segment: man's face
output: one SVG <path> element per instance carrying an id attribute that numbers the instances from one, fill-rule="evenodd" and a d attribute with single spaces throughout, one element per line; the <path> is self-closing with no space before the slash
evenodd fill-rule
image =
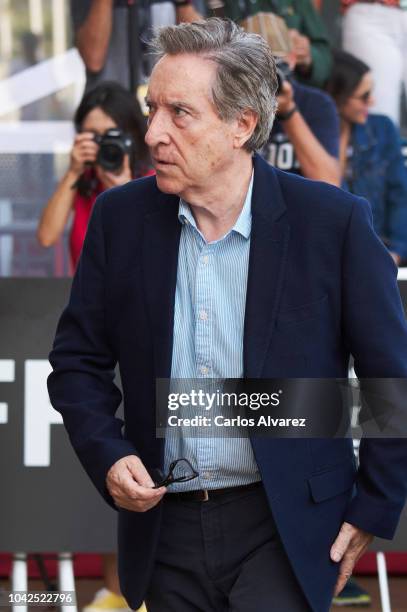
<path id="1" fill-rule="evenodd" d="M 175 56 L 164 56 L 156 65 L 151 76 L 146 102 L 150 110 L 147 133 L 145 139 L 150 150 L 157 177 L 158 188 L 163 192 L 178 194 L 188 201 L 192 196 L 205 193 L 213 182 L 220 178 L 234 162 L 236 151 L 241 147 L 236 144 L 237 120 L 226 122 L 220 119 L 213 103 L 211 93 L 216 73 L 216 66 L 214 62 L 192 54 L 183 54 Z"/>

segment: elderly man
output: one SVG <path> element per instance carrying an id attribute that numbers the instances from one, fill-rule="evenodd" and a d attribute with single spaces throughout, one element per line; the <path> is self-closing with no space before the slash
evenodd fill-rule
<path id="1" fill-rule="evenodd" d="M 395 265 L 372 229 L 368 203 L 334 187 L 275 170 L 253 152 L 266 142 L 274 119 L 276 82 L 271 50 L 259 36 L 244 33 L 230 21 L 212 19 L 205 22 L 162 28 L 154 44 L 159 58 L 152 75 L 147 100 L 150 112 L 147 140 L 158 175 L 104 193 L 96 204 L 68 305 L 61 318 L 50 359 L 54 369 L 48 383 L 53 406 L 61 412 L 75 450 L 98 490 L 119 513 L 119 572 L 122 590 L 132 608 L 137 608 L 145 596 L 148 611 L 328 611 L 334 589 L 340 590 L 373 535 L 392 538 L 405 499 L 407 451 L 404 441 L 363 440 L 360 470 L 356 474 L 350 440 L 344 439 L 268 439 L 264 437 L 200 438 L 169 436 L 164 441 L 155 436 L 156 378 L 201 378 L 346 377 L 350 351 L 359 376 L 407 376 L 407 330 L 397 288 Z M 188 458 L 198 478 L 153 488 L 156 468 L 169 473 L 172 461 Z M 119 362 L 124 394 L 124 424 L 114 416 L 122 397 L 113 382 L 115 364 Z"/>

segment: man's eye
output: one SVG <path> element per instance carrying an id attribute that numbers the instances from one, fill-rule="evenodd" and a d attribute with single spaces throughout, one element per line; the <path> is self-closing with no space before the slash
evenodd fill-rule
<path id="1" fill-rule="evenodd" d="M 187 114 L 185 110 L 179 107 L 174 107 L 174 113 L 176 117 L 182 117 L 186 115 Z"/>
<path id="2" fill-rule="evenodd" d="M 154 114 L 154 108 L 150 105 L 146 105 L 147 115 L 147 122 L 148 124 L 151 120 Z"/>

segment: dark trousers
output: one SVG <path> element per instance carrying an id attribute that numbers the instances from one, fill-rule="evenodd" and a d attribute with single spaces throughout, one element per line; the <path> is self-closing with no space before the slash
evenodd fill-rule
<path id="1" fill-rule="evenodd" d="M 167 494 L 163 503 L 163 519 L 155 566 L 146 599 L 147 612 L 310 612 L 310 608 L 297 581 L 282 545 L 262 486 L 247 491 L 230 492 L 206 502 L 182 501 Z"/>

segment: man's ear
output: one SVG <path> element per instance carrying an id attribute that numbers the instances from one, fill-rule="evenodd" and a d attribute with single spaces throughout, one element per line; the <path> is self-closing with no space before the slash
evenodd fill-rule
<path id="1" fill-rule="evenodd" d="M 258 115 L 255 111 L 250 109 L 245 109 L 237 119 L 237 126 L 235 131 L 234 140 L 234 147 L 238 149 L 242 148 L 252 135 L 255 129 L 258 122 Z"/>

